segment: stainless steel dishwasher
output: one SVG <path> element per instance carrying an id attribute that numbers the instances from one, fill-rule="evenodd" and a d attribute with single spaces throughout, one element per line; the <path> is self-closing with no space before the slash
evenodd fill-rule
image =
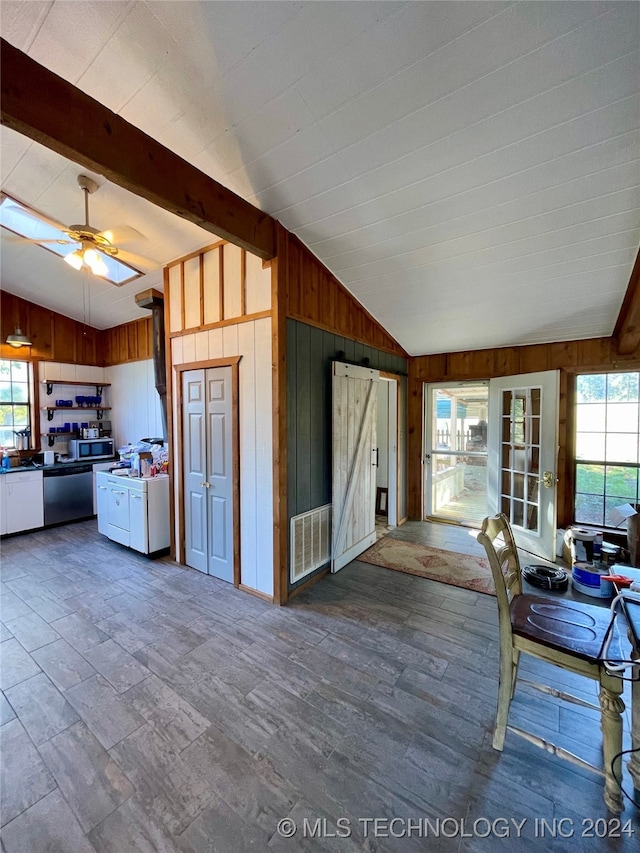
<path id="1" fill-rule="evenodd" d="M 73 466 L 47 469 L 43 469 L 44 505 L 44 524 L 47 525 L 93 517 L 93 470 L 92 465 Z"/>

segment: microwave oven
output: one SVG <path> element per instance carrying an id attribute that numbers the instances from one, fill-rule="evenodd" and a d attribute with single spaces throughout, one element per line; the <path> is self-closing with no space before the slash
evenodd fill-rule
<path id="1" fill-rule="evenodd" d="M 96 459 L 110 458 L 114 456 L 114 440 L 109 438 L 101 438 L 97 439 L 73 439 L 68 442 L 68 450 L 70 458 L 77 461 L 88 461 Z"/>

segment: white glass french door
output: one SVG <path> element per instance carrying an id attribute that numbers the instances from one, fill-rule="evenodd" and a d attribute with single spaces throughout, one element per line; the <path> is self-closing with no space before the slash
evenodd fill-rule
<path id="1" fill-rule="evenodd" d="M 547 560 L 554 561 L 556 550 L 556 491 L 559 374 L 557 370 L 490 380 L 489 392 L 488 493 L 489 514 L 502 512 L 509 518 L 519 547 Z"/>

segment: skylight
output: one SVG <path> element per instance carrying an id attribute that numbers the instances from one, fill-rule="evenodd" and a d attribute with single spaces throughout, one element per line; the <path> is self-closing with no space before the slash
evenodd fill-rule
<path id="1" fill-rule="evenodd" d="M 35 243 L 41 247 L 63 258 L 82 248 L 80 243 L 73 241 L 60 225 L 37 211 L 2 193 L 0 200 L 0 225 L 10 231 Z M 98 250 L 100 257 L 107 270 L 98 277 L 120 286 L 141 277 L 143 273 L 112 256 Z"/>

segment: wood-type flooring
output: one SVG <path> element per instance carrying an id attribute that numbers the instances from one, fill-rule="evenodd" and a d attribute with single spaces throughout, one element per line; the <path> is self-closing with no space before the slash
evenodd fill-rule
<path id="1" fill-rule="evenodd" d="M 620 822 L 606 813 L 601 780 L 508 734 L 503 754 L 491 749 L 498 679 L 497 611 L 495 598 L 354 561 L 336 576 L 325 577 L 282 609 L 166 559 L 150 560 L 100 536 L 91 521 L 4 539 L 2 543 L 1 643 L 2 853 L 246 853 L 252 851 L 330 851 L 336 853 L 411 851 L 637 851 L 640 813 L 628 803 Z M 600 760 L 599 714 L 519 687 L 512 705 L 511 723 L 533 730 L 596 763 Z M 420 524 L 401 532 L 436 546 L 482 553 L 467 530 Z M 593 683 L 524 658 L 522 672 L 597 702 Z"/>

